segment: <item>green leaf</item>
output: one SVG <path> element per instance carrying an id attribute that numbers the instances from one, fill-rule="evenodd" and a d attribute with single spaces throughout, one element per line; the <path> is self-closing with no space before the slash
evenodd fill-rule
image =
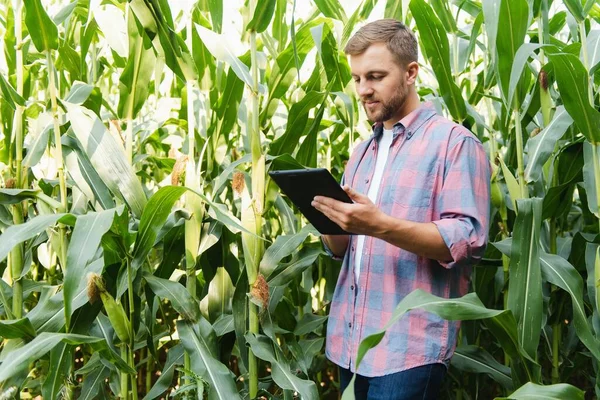
<path id="1" fill-rule="evenodd" d="M 167 66 L 183 81 L 196 80 L 198 75 L 193 58 L 186 46 L 184 41 L 174 32 L 173 20 L 167 0 L 154 0 L 150 1 L 138 0 L 133 0 L 129 2 L 132 10 L 148 34 L 153 37 L 153 45 L 159 55 L 163 55 Z"/>
<path id="2" fill-rule="evenodd" d="M 564 4 L 571 14 L 576 20 L 578 23 L 583 21 L 584 19 L 585 21 L 585 16 L 581 0 L 564 0 Z"/>
<path id="3" fill-rule="evenodd" d="M 136 217 L 140 217 L 147 200 L 141 184 L 132 167 L 128 162 L 122 146 L 118 144 L 102 122 L 94 113 L 84 107 L 66 102 L 62 102 L 67 109 L 67 116 L 71 123 L 71 127 L 87 156 L 101 178 L 111 191 L 118 196 L 122 196 Z"/>
<path id="4" fill-rule="evenodd" d="M 518 213 L 513 230 L 513 238 L 510 263 L 510 274 L 511 278 L 509 282 L 507 306 L 513 313 L 518 324 L 519 340 L 526 352 L 535 360 L 542 326 L 543 305 L 541 272 L 539 255 L 540 251 L 539 239 L 540 235 L 542 207 L 543 200 L 538 198 L 531 199 L 517 200 Z"/>
<path id="5" fill-rule="evenodd" d="M 315 45 L 312 37 L 311 28 L 318 25 L 321 20 L 317 19 L 302 26 L 294 36 L 295 40 L 282 52 L 277 56 L 276 65 L 270 73 L 268 79 L 269 95 L 269 99 L 281 98 L 286 93 L 293 81 L 293 76 L 289 73 L 294 69 L 299 68 L 304 62 L 309 51 L 313 49 Z"/>
<path id="6" fill-rule="evenodd" d="M 218 33 L 221 33 L 222 28 L 223 12 L 223 0 L 208 0 L 209 11 L 210 13 L 213 30 Z"/>
<path id="7" fill-rule="evenodd" d="M 273 244 L 267 248 L 260 263 L 260 271 L 267 279 L 277 267 L 278 263 L 284 258 L 292 254 L 303 243 L 310 233 L 310 225 L 306 225 L 301 231 L 293 235 L 282 235 L 278 236 Z"/>
<path id="8" fill-rule="evenodd" d="M 73 353 L 74 347 L 65 343 L 59 343 L 58 345 L 50 350 L 50 366 L 48 375 L 42 386 L 42 392 L 43 398 L 52 400 L 62 398 L 61 393 L 61 388 L 66 383 L 66 379 L 70 376 L 73 365 Z"/>
<path id="9" fill-rule="evenodd" d="M 587 196 L 587 204 L 590 212 L 599 218 L 598 202 L 596 190 L 595 175 L 595 170 L 593 160 L 593 151 L 600 157 L 600 146 L 595 146 L 586 141 L 583 145 L 584 153 L 584 163 L 583 174 L 585 191 Z"/>
<path id="10" fill-rule="evenodd" d="M 349 67 L 345 62 L 345 58 L 340 59 L 338 52 L 336 41 L 334 37 L 329 23 L 325 23 L 310 29 L 313 36 L 313 40 L 323 63 L 328 82 L 331 82 L 330 90 L 337 91 L 342 91 L 351 78 L 351 73 Z"/>
<path id="11" fill-rule="evenodd" d="M 99 391 L 103 390 L 103 382 L 107 379 L 110 374 L 110 369 L 106 366 L 104 364 L 100 363 L 99 367 L 95 369 L 91 372 L 87 374 L 83 382 L 81 392 L 78 398 L 80 400 L 92 400 L 97 397 Z"/>
<path id="12" fill-rule="evenodd" d="M 451 360 L 451 364 L 455 367 L 464 372 L 473 373 L 485 373 L 508 390 L 512 390 L 512 381 L 510 368 L 501 364 L 490 354 L 483 348 L 471 345 L 462 345 L 457 347 Z"/>
<path id="13" fill-rule="evenodd" d="M 80 282 L 86 280 L 86 270 L 87 264 L 91 261 L 100 245 L 102 237 L 110 228 L 114 220 L 115 209 L 110 209 L 99 213 L 91 212 L 78 217 L 71 238 L 67 252 L 66 270 L 64 272 L 64 281 L 63 285 L 64 295 L 64 305 L 67 318 L 71 316 L 73 311 L 72 304 L 75 294 Z"/>
<path id="14" fill-rule="evenodd" d="M 403 5 L 402 1 L 394 0 L 387 0 L 386 2 L 384 14 L 384 18 L 393 18 L 402 21 L 402 15 Z"/>
<path id="15" fill-rule="evenodd" d="M 526 148 L 528 156 L 527 165 L 525 169 L 525 178 L 527 182 L 537 181 L 541 178 L 542 168 L 552 154 L 558 140 L 560 140 L 568 128 L 573 124 L 573 120 L 570 115 L 566 111 L 563 106 L 559 106 L 551 122 L 537 135 L 527 141 Z"/>
<path id="16" fill-rule="evenodd" d="M 133 254 L 132 268 L 136 271 L 145 261 L 148 254 L 153 246 L 158 233 L 166 221 L 174 204 L 187 190 L 185 187 L 173 186 L 166 186 L 158 190 L 149 200 L 142 212 L 136 240 L 134 247 Z"/>
<path id="17" fill-rule="evenodd" d="M 520 187 L 516 179 L 506 165 L 501 155 L 497 158 L 500 162 L 503 173 L 504 178 L 508 188 L 509 194 L 511 198 L 513 209 L 516 210 L 516 201 L 522 199 Z"/>
<path id="18" fill-rule="evenodd" d="M 575 400 L 584 400 L 584 391 L 581 390 L 569 384 L 557 384 L 545 386 L 529 382 L 517 390 L 507 397 L 497 398 L 499 400 L 534 400 L 538 399 L 555 400 L 562 400 L 566 399 Z"/>
<path id="19" fill-rule="evenodd" d="M 443 26 L 446 32 L 451 33 L 457 34 L 458 28 L 457 29 L 455 18 L 450 11 L 448 1 L 444 0 L 431 0 L 432 6 L 435 12 Z"/>
<path id="20" fill-rule="evenodd" d="M 246 30 L 253 31 L 260 33 L 264 32 L 268 27 L 270 23 L 273 16 L 276 4 L 276 0 L 264 0 L 266 1 L 257 2 L 252 20 L 247 24 Z"/>
<path id="21" fill-rule="evenodd" d="M 185 287 L 178 282 L 174 282 L 169 280 L 156 277 L 149 273 L 144 273 L 143 277 L 153 291 L 158 297 L 169 300 L 174 309 L 185 319 L 196 322 L 200 317 L 200 310 L 198 304 Z"/>
<path id="22" fill-rule="evenodd" d="M 269 150 L 270 155 L 275 156 L 287 153 L 292 154 L 299 144 L 300 139 L 305 132 L 306 127 L 311 110 L 321 103 L 326 99 L 325 93 L 312 91 L 306 94 L 298 103 L 293 104 L 288 115 L 286 129 L 283 135 L 271 143 Z"/>
<path id="23" fill-rule="evenodd" d="M 2 95 L 2 97 L 13 110 L 15 110 L 17 105 L 21 106 L 25 106 L 26 102 L 24 98 L 20 96 L 4 78 L 3 74 L 0 74 L 0 92 Z"/>
<path id="24" fill-rule="evenodd" d="M 321 316 L 310 313 L 311 314 L 305 314 L 298 322 L 294 330 L 294 334 L 298 336 L 305 335 L 311 332 L 314 332 L 323 327 L 325 322 L 329 318 L 326 316 Z"/>
<path id="25" fill-rule="evenodd" d="M 525 66 L 529 58 L 534 51 L 544 46 L 543 44 L 531 43 L 523 43 L 519 48 L 515 55 L 510 74 L 510 78 L 506 103 L 508 109 L 513 103 L 513 98 Z M 518 99 L 520 104 L 521 99 Z"/>
<path id="26" fill-rule="evenodd" d="M 466 116 L 466 106 L 461 91 L 456 84 L 453 78 L 450 66 L 450 57 L 449 46 L 446 32 L 441 22 L 435 14 L 430 6 L 423 0 L 412 0 L 410 4 L 410 9 L 415 19 L 420 36 L 420 41 L 429 62 L 432 67 L 439 85 L 440 93 L 442 94 L 445 103 L 454 119 L 462 121 Z"/>
<path id="27" fill-rule="evenodd" d="M 59 292 L 55 293 L 57 289 L 53 287 L 53 295 L 44 301 L 40 301 L 27 315 L 35 329 L 39 332 L 59 332 L 65 325 L 65 310 L 63 293 Z M 73 311 L 77 310 L 89 301 L 87 291 L 87 278 L 79 282 L 72 304 Z M 86 273 L 93 273 L 100 274 L 104 266 L 104 260 L 100 258 L 87 265 Z"/>
<path id="28" fill-rule="evenodd" d="M 580 340 L 590 351 L 595 357 L 600 359 L 600 342 L 593 335 L 586 315 L 583 294 L 583 280 L 579 272 L 565 259 L 557 255 L 549 254 L 542 252 L 540 259 L 543 276 L 549 282 L 559 287 L 567 292 L 571 297 L 573 316 L 573 324 Z"/>
<path id="29" fill-rule="evenodd" d="M 303 248 L 291 262 L 287 264 L 283 264 L 276 270 L 273 273 L 268 279 L 270 286 L 282 286 L 286 285 L 301 274 L 308 268 L 313 265 L 320 254 L 323 254 L 322 250 L 318 248 Z"/>
<path id="30" fill-rule="evenodd" d="M 141 109 L 149 94 L 149 84 L 152 79 L 156 62 L 156 57 L 150 39 L 141 26 L 131 10 L 128 19 L 129 53 L 127 63 L 119 79 L 119 101 L 117 110 L 120 118 L 124 119 L 135 118 Z"/>
<path id="31" fill-rule="evenodd" d="M 487 327 L 498 340 L 501 346 L 511 358 L 514 368 L 518 367 L 520 370 L 516 372 L 518 379 L 525 382 L 534 379 L 536 365 L 520 346 L 518 341 L 515 320 L 509 310 L 492 310 L 485 307 L 473 292 L 459 298 L 452 298 L 448 299 L 435 296 L 420 289 L 417 289 L 404 298 L 395 309 L 391 317 L 382 330 L 367 337 L 361 341 L 356 358 L 356 366 L 359 366 L 367 351 L 379 344 L 388 329 L 398 321 L 404 314 L 410 310 L 419 308 L 436 314 L 445 319 L 452 320 L 473 320 L 484 319 Z M 348 398 L 347 394 L 353 393 L 353 381 L 344 393 L 344 398 Z"/>
<path id="32" fill-rule="evenodd" d="M 108 188 L 98 173 L 81 147 L 80 143 L 76 138 L 66 135 L 62 137 L 63 151 L 63 155 L 65 159 L 66 166 L 70 176 L 75 182 L 76 186 L 86 195 L 91 202 L 97 201 L 103 209 L 108 209 L 116 207 L 115 202 Z"/>
<path id="33" fill-rule="evenodd" d="M 577 56 L 565 53 L 548 54 L 550 60 L 554 66 L 554 71 L 561 98 L 566 109 L 573 119 L 578 128 L 591 143 L 600 143 L 600 111 L 596 110 L 590 103 L 589 96 L 588 73 L 582 63 Z"/>
<path id="34" fill-rule="evenodd" d="M 25 317 L 17 320 L 0 320 L 0 337 L 7 339 L 30 339 L 36 336 L 36 332 L 29 319 L 30 318 Z"/>
<path id="35" fill-rule="evenodd" d="M 175 368 L 184 364 L 184 350 L 182 345 L 177 345 L 172 348 L 170 348 L 167 354 L 167 359 L 161 374 L 154 384 L 151 390 L 146 395 L 142 400 L 149 400 L 157 398 L 171 387 Z"/>
<path id="36" fill-rule="evenodd" d="M 122 58 L 126 58 L 128 55 L 127 46 L 128 42 L 127 33 L 127 29 L 124 12 L 116 6 L 111 4 L 106 4 L 95 9 L 92 15 L 104 37 L 104 39 L 110 48 L 114 51 Z M 131 26 L 132 21 L 128 22 Z"/>
<path id="37" fill-rule="evenodd" d="M 500 88 L 505 99 L 508 99 L 509 84 L 513 67 L 517 52 L 523 43 L 529 24 L 529 8 L 527 0 L 500 0 L 499 19 L 502 24 L 502 29 L 497 30 L 496 44 L 497 54 L 497 63 L 498 79 L 500 83 Z M 509 103 L 504 104 L 508 109 L 512 109 L 513 105 Z"/>
<path id="38" fill-rule="evenodd" d="M 58 30 L 56 26 L 44 9 L 40 0 L 24 0 L 25 12 L 25 23 L 26 25 L 32 40 L 38 52 L 54 50 L 58 49 Z"/>
<path id="39" fill-rule="evenodd" d="M 336 19 L 341 21 L 345 23 L 347 21 L 347 17 L 345 13 L 343 8 L 338 0 L 316 0 L 314 1 L 318 8 L 325 17 Z"/>
<path id="40" fill-rule="evenodd" d="M 216 359 L 214 353 L 214 349 L 216 349 L 216 336 L 211 326 L 205 319 L 201 318 L 196 324 L 187 321 L 177 320 L 177 329 L 186 352 L 190 355 L 192 371 L 207 381 L 210 386 L 208 392 L 208 400 L 219 399 L 226 400 L 239 399 L 240 396 L 235 385 L 233 375 L 228 368 Z"/>
<path id="41" fill-rule="evenodd" d="M 0 237 L 0 261 L 3 261 L 15 246 L 29 239 L 42 232 L 47 228 L 59 222 L 70 224 L 72 225 L 75 220 L 75 216 L 68 214 L 53 214 L 51 215 L 41 215 L 31 219 L 23 224 L 12 226 L 3 231 Z"/>
<path id="42" fill-rule="evenodd" d="M 93 349 L 98 351 L 106 349 L 107 345 L 104 339 L 76 334 L 53 333 L 43 332 L 25 346 L 8 354 L 0 366 L 0 381 L 4 381 L 13 376 L 22 370 L 27 368 L 30 363 L 42 357 L 61 342 L 73 345 L 89 344 Z"/>
<path id="43" fill-rule="evenodd" d="M 250 87 L 253 87 L 253 81 L 248 68 L 235 54 L 231 46 L 224 36 L 218 34 L 197 24 L 195 25 L 199 36 L 204 44 L 210 52 L 216 59 L 225 63 L 230 66 L 237 76 Z M 265 91 L 264 85 L 260 85 L 260 93 Z"/>
<path id="44" fill-rule="evenodd" d="M 220 316 L 231 313 L 231 301 L 234 291 L 233 283 L 227 271 L 224 267 L 218 267 L 214 277 L 210 282 L 207 295 L 208 307 L 208 313 L 211 321 L 216 321 Z"/>
<path id="45" fill-rule="evenodd" d="M 252 333 L 248 333 L 245 337 L 256 357 L 271 363 L 272 373 L 272 377 L 275 383 L 283 389 L 292 390 L 300 394 L 303 399 L 318 399 L 318 393 L 315 382 L 302 379 L 290 370 L 290 366 L 283 357 L 276 357 L 271 340 L 267 337 L 263 335 L 256 335 Z"/>
<path id="46" fill-rule="evenodd" d="M 589 68 L 589 74 L 593 76 L 600 66 L 600 30 L 596 29 L 589 32 L 589 34 L 586 39 L 587 41 L 587 48 Z"/>
<path id="47" fill-rule="evenodd" d="M 53 124 L 49 123 L 39 134 L 35 135 L 31 131 L 29 132 L 30 137 L 35 136 L 33 138 L 26 146 L 27 150 L 27 154 L 23 160 L 23 166 L 28 167 L 35 166 L 41 159 L 48 146 L 50 134 L 53 128 Z"/>
<path id="48" fill-rule="evenodd" d="M 16 204 L 26 199 L 31 199 L 36 197 L 40 190 L 24 189 L 0 189 L 0 204 Z"/>

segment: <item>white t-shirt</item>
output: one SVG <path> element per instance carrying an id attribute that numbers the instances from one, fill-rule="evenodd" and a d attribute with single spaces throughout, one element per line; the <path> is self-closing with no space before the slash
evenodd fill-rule
<path id="1" fill-rule="evenodd" d="M 378 143 L 378 149 L 374 174 L 371 180 L 367 196 L 375 204 L 380 185 L 393 137 L 393 130 L 388 130 L 384 129 Z M 360 271 L 363 247 L 364 247 L 365 235 L 358 235 L 357 240 L 357 245 L 355 257 L 355 283 L 358 283 Z"/>

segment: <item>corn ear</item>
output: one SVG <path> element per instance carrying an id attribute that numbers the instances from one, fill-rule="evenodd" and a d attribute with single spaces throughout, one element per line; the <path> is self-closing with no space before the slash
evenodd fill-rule
<path id="1" fill-rule="evenodd" d="M 118 337 L 123 342 L 128 344 L 131 339 L 130 322 L 121 303 L 117 303 L 110 293 L 106 290 L 101 275 L 93 274 L 88 285 L 88 294 L 93 293 L 100 296 L 108 317 Z M 95 287 L 95 290 L 90 288 Z"/>

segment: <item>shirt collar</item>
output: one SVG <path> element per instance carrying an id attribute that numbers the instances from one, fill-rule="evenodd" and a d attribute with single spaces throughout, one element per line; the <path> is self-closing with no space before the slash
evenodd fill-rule
<path id="1" fill-rule="evenodd" d="M 409 140 L 418 129 L 428 120 L 436 114 L 435 108 L 432 102 L 428 101 L 420 104 L 420 106 L 404 117 L 399 121 L 393 125 L 393 136 L 394 138 L 402 132 L 406 132 L 406 140 Z M 373 125 L 373 133 L 371 137 L 378 140 L 383 133 L 383 123 L 380 122 Z"/>

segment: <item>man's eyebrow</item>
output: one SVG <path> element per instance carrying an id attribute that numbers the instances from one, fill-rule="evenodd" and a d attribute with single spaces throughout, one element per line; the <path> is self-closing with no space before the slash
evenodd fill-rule
<path id="1" fill-rule="evenodd" d="M 381 74 L 387 74 L 390 72 L 386 70 L 369 70 L 363 75 Z M 352 72 L 351 76 L 352 74 L 353 78 L 355 76 L 360 76 Z"/>

